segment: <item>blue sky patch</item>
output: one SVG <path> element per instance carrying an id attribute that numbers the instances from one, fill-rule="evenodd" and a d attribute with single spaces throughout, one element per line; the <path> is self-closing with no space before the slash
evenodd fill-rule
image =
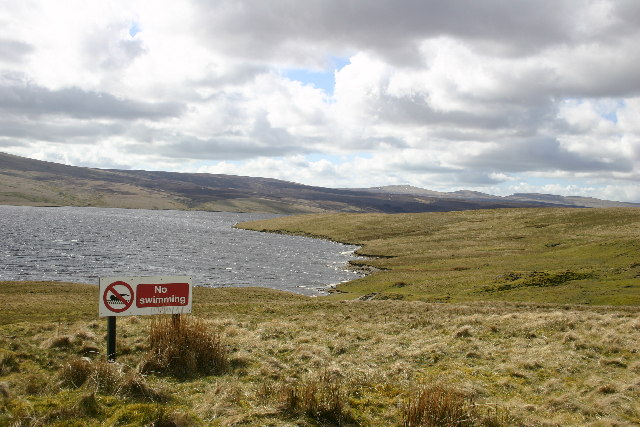
<path id="1" fill-rule="evenodd" d="M 335 84 L 335 71 L 339 70 L 350 63 L 349 58 L 330 57 L 328 61 L 329 65 L 327 70 L 295 69 L 286 69 L 282 70 L 282 75 L 291 80 L 295 80 L 307 85 L 311 85 L 316 88 L 321 89 L 328 95 L 333 95 Z"/>
<path id="2" fill-rule="evenodd" d="M 607 109 L 603 109 L 600 113 L 602 117 L 614 123 L 618 123 L 617 111 L 625 107 L 625 103 L 623 99 L 615 101 L 613 106 L 611 106 Z"/>
<path id="3" fill-rule="evenodd" d="M 141 30 L 141 29 L 138 22 L 132 22 L 132 23 L 129 29 L 129 33 L 132 38 L 136 36 Z"/>

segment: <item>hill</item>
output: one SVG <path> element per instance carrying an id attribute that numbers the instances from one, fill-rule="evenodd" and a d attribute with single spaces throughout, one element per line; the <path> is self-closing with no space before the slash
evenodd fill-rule
<path id="1" fill-rule="evenodd" d="M 360 190 L 376 193 L 385 194 L 400 194 L 447 199 L 490 202 L 495 203 L 538 203 L 551 206 L 580 207 L 640 207 L 640 203 L 630 203 L 597 199 L 597 198 L 577 196 L 563 196 L 550 194 L 528 193 L 518 193 L 503 197 L 484 193 L 466 190 L 461 190 L 453 192 L 439 192 L 406 185 L 390 185 L 392 186 L 375 187 Z"/>
<path id="2" fill-rule="evenodd" d="M 77 167 L 41 161 L 0 153 L 0 204 L 40 206 L 85 206 L 160 209 L 184 209 L 239 212 L 263 212 L 284 214 L 330 212 L 378 212 L 387 213 L 436 212 L 513 207 L 553 206 L 558 204 L 542 200 L 513 200 L 502 198 L 480 198 L 453 196 L 449 193 L 436 194 L 426 193 L 422 194 L 368 190 L 333 189 L 303 185 L 281 180 L 216 174 L 190 173 L 132 170 L 114 170 Z"/>
<path id="3" fill-rule="evenodd" d="M 509 209 L 391 215 L 377 214 L 332 214 L 296 216 L 239 224 L 239 227 L 262 231 L 310 235 L 363 246 L 357 253 L 368 258 L 353 262 L 355 266 L 375 270 L 374 274 L 339 286 L 340 298 L 404 299 L 430 302 L 505 301 L 618 305 L 640 305 L 640 208 L 597 208 L 591 209 L 539 208 L 535 209 Z"/>

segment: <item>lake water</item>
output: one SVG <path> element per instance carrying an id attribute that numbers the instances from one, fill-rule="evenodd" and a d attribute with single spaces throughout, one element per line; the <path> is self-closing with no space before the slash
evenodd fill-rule
<path id="1" fill-rule="evenodd" d="M 96 284 L 101 276 L 193 275 L 193 284 L 203 286 L 260 286 L 296 292 L 308 295 L 322 295 L 332 285 L 357 278 L 360 274 L 346 269 L 356 247 L 317 239 L 264 233 L 234 229 L 233 225 L 239 222 L 273 217 L 273 215 L 183 211 L 165 211 L 63 207 L 57 208 L 0 206 L 0 280 L 46 280 Z"/>

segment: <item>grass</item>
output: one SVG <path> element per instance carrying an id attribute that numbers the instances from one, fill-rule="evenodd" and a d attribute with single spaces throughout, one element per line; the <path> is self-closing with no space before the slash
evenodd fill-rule
<path id="1" fill-rule="evenodd" d="M 316 236 L 361 246 L 357 253 L 369 258 L 353 261 L 354 267 L 374 268 L 375 273 L 337 287 L 343 294 L 335 294 L 333 298 L 348 299 L 367 295 L 372 298 L 415 300 L 431 302 L 504 301 L 615 305 L 623 304 L 640 305 L 640 208 L 608 208 L 604 209 L 508 209 L 477 211 L 391 215 L 375 214 L 328 214 L 285 217 L 240 224 L 242 228 L 255 230 Z"/>
<path id="2" fill-rule="evenodd" d="M 264 289 L 195 289 L 194 314 L 181 321 L 179 326 L 218 341 L 225 350 L 226 368 L 184 376 L 169 372 L 147 371 L 143 368 L 154 348 L 151 330 L 159 324 L 165 335 L 174 328 L 171 317 L 126 317 L 118 320 L 118 363 L 105 363 L 106 320 L 96 318 L 97 293 L 94 301 L 74 300 L 80 313 L 93 304 L 94 316 L 60 320 L 41 311 L 34 321 L 27 320 L 34 312 L 0 326 L 0 425 L 146 425 L 170 421 L 180 425 L 270 425 L 275 426 L 312 425 L 444 425 L 424 423 L 426 410 L 444 399 L 451 408 L 442 412 L 462 413 L 476 425 L 581 426 L 633 425 L 640 422 L 640 357 L 636 346 L 640 339 L 640 309 L 636 307 L 541 304 L 505 302 L 445 304 L 395 300 L 343 301 L 324 300 Z M 41 287 L 46 301 L 65 296 L 69 285 L 29 284 L 22 294 L 18 285 L 3 301 L 9 305 Z M 445 384 L 441 399 L 433 392 Z M 32 304 L 32 311 L 51 306 Z"/>
<path id="3" fill-rule="evenodd" d="M 411 215 L 346 215 L 287 217 L 250 226 L 259 229 L 317 235 L 362 245 L 361 253 L 377 256 L 357 261 L 381 270 L 360 280 L 340 286 L 342 292 L 322 299 L 260 288 L 194 288 L 193 314 L 175 322 L 172 317 L 125 317 L 118 320 L 118 363 L 106 363 L 106 321 L 97 317 L 98 286 L 43 282 L 0 282 L 0 426 L 80 425 L 275 426 L 623 426 L 640 424 L 640 308 L 637 304 L 640 263 L 638 256 L 639 211 L 631 209 L 551 210 L 514 210 Z"/>
<path id="4" fill-rule="evenodd" d="M 54 319 L 61 322 L 80 319 L 94 319 L 97 315 L 97 308 L 95 304 L 98 297 L 98 287 L 58 282 L 51 282 L 43 287 L 41 282 L 26 281 L 14 282 L 0 281 L 0 324 L 12 323 L 24 321 L 50 321 Z"/>
<path id="5" fill-rule="evenodd" d="M 513 421 L 507 414 L 489 413 L 483 415 L 473 403 L 470 398 L 460 391 L 452 387 L 441 384 L 434 384 L 422 388 L 416 392 L 414 396 L 411 396 L 403 410 L 403 426 L 408 427 L 470 427 L 511 425 Z"/>
<path id="6" fill-rule="evenodd" d="M 218 333 L 209 330 L 207 323 L 197 318 L 179 315 L 175 317 L 163 316 L 154 316 L 151 321 L 149 335 L 149 350 L 142 363 L 140 370 L 143 374 L 152 372 L 172 375 L 183 380 L 195 376 L 219 374 L 229 369 L 227 350 Z"/>
<path id="7" fill-rule="evenodd" d="M 338 425 L 352 424 L 355 422 L 348 408 L 346 391 L 342 384 L 342 378 L 334 372 L 324 371 L 308 379 L 298 380 L 293 384 L 284 384 L 280 392 L 282 396 L 282 409 L 287 412 L 298 415 L 304 415 L 314 420 L 323 421 Z"/>

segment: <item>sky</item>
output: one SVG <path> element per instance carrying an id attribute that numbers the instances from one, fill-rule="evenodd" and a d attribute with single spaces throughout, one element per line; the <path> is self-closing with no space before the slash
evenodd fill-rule
<path id="1" fill-rule="evenodd" d="M 498 195 L 527 192 L 588 196 L 621 201 L 640 201 L 640 2 L 636 0 L 175 0 L 88 1 L 84 0 L 0 0 L 0 151 L 42 160 L 86 167 L 216 173 L 275 178 L 304 184 L 338 188 L 407 185 L 441 191 L 467 189 Z"/>

